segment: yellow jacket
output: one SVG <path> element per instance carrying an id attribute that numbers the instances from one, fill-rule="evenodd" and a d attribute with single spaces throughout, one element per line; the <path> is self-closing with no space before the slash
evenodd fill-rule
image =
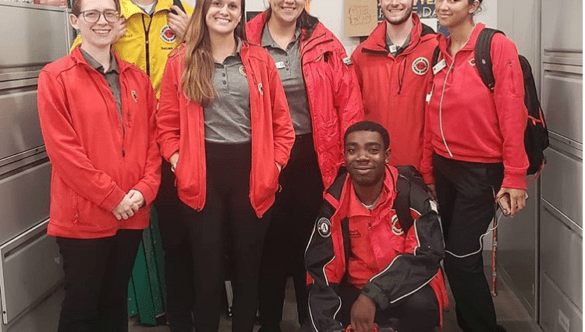
<path id="1" fill-rule="evenodd" d="M 178 38 L 169 27 L 167 23 L 167 16 L 173 3 L 173 0 L 158 0 L 152 18 L 146 14 L 130 0 L 120 0 L 122 16 L 127 20 L 126 25 L 126 34 L 113 45 L 113 49 L 120 58 L 137 66 L 150 76 L 153 87 L 157 94 L 157 99 L 160 95 L 160 84 L 167 59 L 169 53 L 178 46 Z M 183 6 L 190 17 L 194 9 L 188 3 L 182 1 Z M 73 43 L 71 50 L 82 42 L 79 34 Z"/>

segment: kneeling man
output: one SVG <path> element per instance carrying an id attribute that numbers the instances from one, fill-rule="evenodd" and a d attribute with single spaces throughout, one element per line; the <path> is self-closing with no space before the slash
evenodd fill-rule
<path id="1" fill-rule="evenodd" d="M 358 332 L 371 332 L 376 324 L 380 329 L 418 332 L 434 331 L 440 323 L 442 308 L 448 303 L 442 272 L 439 264 L 444 255 L 444 247 L 437 204 L 413 176 L 414 168 L 402 167 L 396 168 L 387 164 L 390 158 L 390 145 L 388 131 L 375 122 L 363 121 L 350 126 L 344 136 L 344 154 L 347 173 L 340 175 L 328 190 L 305 254 L 305 262 L 308 273 L 310 318 L 303 330 L 322 331 L 341 331 L 351 324 L 351 330 Z"/>

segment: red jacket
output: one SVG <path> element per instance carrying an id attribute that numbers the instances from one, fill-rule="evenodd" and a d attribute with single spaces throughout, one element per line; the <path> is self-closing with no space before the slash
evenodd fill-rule
<path id="1" fill-rule="evenodd" d="M 315 149 L 325 188 L 333 182 L 343 161 L 343 136 L 347 128 L 354 123 L 363 120 L 363 107 L 356 77 L 352 67 L 345 64 L 343 60 L 347 56 L 342 44 L 323 24 L 318 22 L 309 40 L 304 39 L 306 31 L 302 31 L 300 49 L 303 73 L 311 117 Z M 266 23 L 266 11 L 246 24 L 247 38 L 252 43 L 260 44 L 263 29 Z"/>
<path id="2" fill-rule="evenodd" d="M 273 205 L 278 187 L 279 172 L 275 164 L 286 165 L 293 145 L 295 137 L 285 93 L 272 57 L 263 48 L 243 42 L 240 54 L 248 81 L 250 94 L 251 130 L 251 141 L 252 147 L 250 183 L 250 202 L 259 218 Z M 163 157 L 168 160 L 174 153 L 179 152 L 179 159 L 175 172 L 177 183 L 178 196 L 184 203 L 196 210 L 200 210 L 204 207 L 206 198 L 206 168 L 203 106 L 198 103 L 191 102 L 186 98 L 181 85 L 185 56 L 185 45 L 170 54 L 163 76 L 161 87 L 160 107 L 157 116 L 158 140 Z"/>
<path id="3" fill-rule="evenodd" d="M 430 28 L 422 25 L 417 15 L 413 14 L 412 18 L 414 26 L 411 32 L 409 45 L 395 58 L 386 47 L 386 21 L 380 23 L 367 39 L 356 48 L 352 55 L 352 61 L 355 67 L 362 93 L 366 119 L 378 122 L 388 130 L 390 135 L 392 151 L 390 165 L 412 165 L 419 169 L 422 153 L 424 131 L 426 90 L 432 78 L 432 70 L 430 66 L 433 52 L 437 45 L 436 36 Z"/>
<path id="4" fill-rule="evenodd" d="M 348 214 L 354 189 L 350 176 L 346 174 L 341 175 L 328 190 L 305 253 L 305 264 L 308 272 L 309 306 L 311 331 L 334 331 L 343 329 L 340 322 L 335 319 L 335 315 L 341 306 L 341 300 L 338 294 L 339 285 L 348 273 L 348 280 L 368 280 L 361 292 L 376 302 L 377 308 L 384 311 L 392 304 L 412 294 L 428 284 L 436 294 L 440 313 L 448 302 L 446 290 L 440 264 L 444 256 L 444 246 L 441 226 L 436 204 L 425 190 L 419 186 L 411 185 L 408 195 L 411 213 L 415 223 L 407 230 L 403 230 L 395 210 L 396 185 L 399 174 L 396 168 L 389 166 L 386 170 L 384 184 L 385 200 L 380 202 L 371 212 L 369 231 L 369 240 L 373 257 L 366 257 L 367 262 L 375 261 L 377 266 L 374 271 L 357 267 L 351 272 L 353 252 L 347 252 L 352 246 L 353 233 Z"/>
<path id="5" fill-rule="evenodd" d="M 134 66 L 116 57 L 119 69 L 123 129 L 114 97 L 103 75 L 88 65 L 78 47 L 69 55 L 44 67 L 39 76 L 38 87 L 38 107 L 41 126 L 47 152 L 52 165 L 51 203 L 48 235 L 72 238 L 98 238 L 114 235 L 118 229 L 142 229 L 148 227 L 149 215 L 149 204 L 155 199 L 160 181 L 160 157 L 155 138 L 155 113 L 157 101 L 148 76 Z M 118 221 L 112 212 L 131 188 L 142 193 L 147 204 L 127 220 Z"/>
<path id="6" fill-rule="evenodd" d="M 492 163 L 504 162 L 504 177 L 502 188 L 526 189 L 525 179 L 526 171 L 529 165 L 524 146 L 524 134 L 528 116 L 524 101 L 524 91 L 523 76 L 518 57 L 518 53 L 514 43 L 502 34 L 498 34 L 492 39 L 491 56 L 494 76 L 496 83 L 493 94 L 483 83 L 475 66 L 474 51 L 479 32 L 485 28 L 484 24 L 478 23 L 466 45 L 453 57 L 448 52 L 449 39 L 441 35 L 439 39 L 439 47 L 441 51 L 439 62 L 444 59 L 446 65 L 434 77 L 430 92 L 431 97 L 427 109 L 425 136 L 425 150 L 421 170 L 427 183 L 433 183 L 432 168 L 432 153 L 434 152 L 446 158 L 469 162 Z"/>

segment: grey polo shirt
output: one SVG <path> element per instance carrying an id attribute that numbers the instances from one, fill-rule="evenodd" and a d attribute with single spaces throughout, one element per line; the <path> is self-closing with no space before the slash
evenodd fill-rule
<path id="1" fill-rule="evenodd" d="M 269 31 L 267 23 L 263 29 L 261 42 L 263 47 L 268 50 L 274 61 L 279 72 L 280 78 L 283 84 L 296 136 L 297 135 L 307 134 L 312 132 L 311 119 L 309 111 L 306 90 L 302 70 L 302 65 L 300 51 L 300 41 L 301 29 L 295 30 L 295 39 L 287 47 L 284 51 L 274 40 Z"/>
<path id="2" fill-rule="evenodd" d="M 120 94 L 119 73 L 117 62 L 115 57 L 111 54 L 111 65 L 108 71 L 104 73 L 104 67 L 96 60 L 90 55 L 82 49 L 81 50 L 82 54 L 89 65 L 103 75 L 106 80 L 115 99 L 120 117 L 121 117 L 122 107 Z"/>
<path id="3" fill-rule="evenodd" d="M 205 137 L 206 141 L 216 143 L 242 143 L 249 142 L 251 138 L 250 101 L 249 88 L 245 71 L 240 55 L 241 47 L 241 40 L 237 39 L 237 44 L 236 53 L 227 57 L 222 63 L 215 63 L 215 68 L 213 76 L 213 83 L 216 94 L 212 103 L 204 108 Z"/>
<path id="4" fill-rule="evenodd" d="M 387 33 L 386 35 L 386 43 L 388 51 L 395 56 L 397 56 L 403 52 L 408 46 L 410 42 L 410 33 L 404 42 L 401 46 L 396 46 L 392 41 L 388 35 Z"/>

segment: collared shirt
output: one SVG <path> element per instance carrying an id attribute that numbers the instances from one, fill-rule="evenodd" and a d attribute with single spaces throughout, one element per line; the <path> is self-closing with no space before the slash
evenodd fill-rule
<path id="1" fill-rule="evenodd" d="M 381 249 L 373 247 L 372 237 L 381 235 L 372 233 L 373 232 L 392 232 L 391 227 L 391 221 L 397 213 L 388 206 L 395 199 L 394 189 L 386 178 L 379 198 L 372 209 L 367 209 L 357 196 L 352 185 L 349 193 L 349 204 L 347 214 L 349 220 L 350 252 L 347 268 L 348 274 L 348 282 L 361 290 L 369 281 L 369 279 L 381 272 L 391 261 L 378 261 L 376 258 L 384 255 L 377 255 L 375 251 Z M 397 251 L 390 257 L 394 257 L 403 251 L 403 248 L 388 247 L 383 249 Z"/>
<path id="2" fill-rule="evenodd" d="M 308 106 L 308 102 L 305 84 L 302 71 L 302 65 L 300 51 L 300 39 L 301 31 L 299 27 L 295 32 L 294 39 L 288 46 L 285 51 L 276 43 L 271 35 L 266 23 L 262 33 L 262 45 L 271 55 L 275 63 L 286 94 L 295 133 L 297 135 L 307 134 L 312 132 L 311 119 Z"/>
<path id="3" fill-rule="evenodd" d="M 250 102 L 249 87 L 245 70 L 240 56 L 241 46 L 241 41 L 238 37 L 237 44 L 236 53 L 227 57 L 222 63 L 215 62 L 215 68 L 213 76 L 213 83 L 216 94 L 212 103 L 204 108 L 205 137 L 206 141 L 216 143 L 242 143 L 249 142 L 251 137 Z"/>
<path id="4" fill-rule="evenodd" d="M 120 95 L 119 73 L 118 69 L 118 65 L 115 57 L 111 54 L 111 64 L 109 70 L 105 73 L 103 65 L 102 65 L 90 55 L 82 49 L 81 50 L 82 54 L 89 65 L 103 75 L 106 80 L 115 99 L 120 117 L 121 117 L 122 107 Z"/>
<path id="5" fill-rule="evenodd" d="M 394 55 L 395 56 L 397 56 L 405 50 L 408 46 L 411 38 L 409 32 L 408 36 L 404 42 L 401 46 L 396 46 L 387 34 L 386 35 L 386 43 L 388 51 Z"/>

